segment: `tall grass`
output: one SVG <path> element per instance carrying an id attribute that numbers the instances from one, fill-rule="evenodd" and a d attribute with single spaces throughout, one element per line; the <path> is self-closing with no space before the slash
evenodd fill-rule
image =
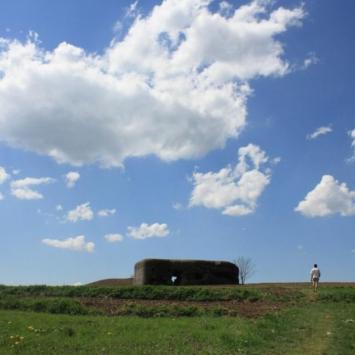
<path id="1" fill-rule="evenodd" d="M 318 298 L 320 301 L 333 302 L 342 302 L 355 303 L 355 288 L 351 287 L 338 287 L 330 288 L 332 287 L 328 287 L 326 288 L 321 288 L 319 292 Z"/>
<path id="2" fill-rule="evenodd" d="M 48 298 L 34 298 L 23 298 L 11 296 L 0 297 L 0 309 L 11 310 L 31 311 L 48 313 L 55 314 L 85 315 L 92 314 L 99 314 L 99 310 L 93 310 L 83 306 L 79 301 L 72 299 L 68 298 L 64 299 Z"/>

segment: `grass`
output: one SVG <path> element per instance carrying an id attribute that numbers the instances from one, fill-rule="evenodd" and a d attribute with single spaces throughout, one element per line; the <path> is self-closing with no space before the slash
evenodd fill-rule
<path id="1" fill-rule="evenodd" d="M 0 309 L 14 310 L 18 310 L 49 313 L 56 314 L 86 315 L 91 314 L 95 314 L 99 313 L 97 310 L 95 311 L 83 306 L 78 300 L 67 298 L 21 298 L 12 296 L 7 296 L 0 299 Z"/>
<path id="2" fill-rule="evenodd" d="M 39 312 L 44 313 L 78 315 L 104 315 L 104 311 L 96 306 L 89 307 L 82 304 L 79 300 L 67 298 L 21 298 L 8 296 L 0 300 L 0 309 L 7 310 L 13 310 Z M 235 312 L 220 306 L 206 308 L 201 306 L 192 305 L 168 304 L 150 306 L 133 302 L 128 302 L 123 304 L 115 311 L 115 315 L 131 315 L 143 317 L 179 317 L 183 316 L 187 317 L 202 316 L 214 316 L 235 315 Z"/>
<path id="3" fill-rule="evenodd" d="M 338 304 L 318 303 L 310 307 L 298 306 L 255 320 L 225 317 L 165 318 L 109 317 L 56 315 L 14 311 L 0 311 L 0 354 L 151 354 L 303 354 L 353 354 L 355 350 L 355 325 L 351 320 L 355 320 L 355 305 L 346 303 L 339 309 Z"/>
<path id="4" fill-rule="evenodd" d="M 54 297 L 110 297 L 120 299 L 138 299 L 161 300 L 199 301 L 241 300 L 257 300 L 263 298 L 263 293 L 256 289 L 246 289 L 235 287 L 221 287 L 217 288 L 201 287 L 196 286 L 192 287 L 152 286 L 129 286 L 111 287 L 65 286 L 47 286 L 43 285 L 27 286 L 6 286 L 0 285 L 0 297 L 9 296 L 31 296 Z"/>
<path id="5" fill-rule="evenodd" d="M 319 300 L 329 302 L 355 302 L 355 289 L 350 287 L 329 287 L 321 289 L 323 290 L 319 294 Z"/>
<path id="6" fill-rule="evenodd" d="M 174 354 L 351 354 L 355 354 L 355 287 L 324 287 L 317 293 L 313 293 L 309 288 L 293 287 L 291 291 L 288 287 L 245 288 L 239 291 L 239 295 L 247 295 L 244 299 L 231 301 L 235 305 L 247 303 L 252 307 L 267 300 L 275 300 L 282 303 L 282 308 L 255 318 L 246 318 L 235 315 L 226 317 L 226 310 L 218 306 L 203 308 L 187 300 L 191 297 L 212 297 L 230 297 L 236 294 L 225 288 L 171 288 L 175 297 L 186 296 L 184 302 L 163 303 L 155 302 L 139 303 L 134 300 L 124 301 L 120 316 L 104 316 L 97 310 L 83 306 L 78 297 L 69 297 L 67 292 L 73 290 L 64 288 L 58 290 L 41 286 L 29 288 L 1 288 L 0 297 L 0 354 Z M 156 292 L 150 288 L 136 291 L 139 295 L 150 295 L 154 297 L 165 288 L 158 287 Z M 87 288 L 75 288 L 75 292 L 87 295 Z M 259 295 L 256 303 L 250 300 L 250 295 Z M 121 287 L 115 294 L 121 294 Z M 219 302 L 207 301 L 213 305 Z M 131 296 L 131 288 L 126 288 Z M 101 288 L 99 294 L 104 294 Z"/>

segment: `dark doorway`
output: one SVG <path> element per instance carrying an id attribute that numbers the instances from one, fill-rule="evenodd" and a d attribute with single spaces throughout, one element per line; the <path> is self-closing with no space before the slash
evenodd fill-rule
<path id="1" fill-rule="evenodd" d="M 171 277 L 171 281 L 172 285 L 180 285 L 181 281 L 181 274 L 179 273 L 173 273 Z"/>

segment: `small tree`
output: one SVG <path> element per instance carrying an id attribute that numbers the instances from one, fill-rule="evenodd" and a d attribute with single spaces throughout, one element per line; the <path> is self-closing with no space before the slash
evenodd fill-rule
<path id="1" fill-rule="evenodd" d="M 255 265 L 252 260 L 251 258 L 242 256 L 238 258 L 235 262 L 235 263 L 239 270 L 239 276 L 240 282 L 243 286 L 245 283 L 245 281 L 255 273 Z"/>

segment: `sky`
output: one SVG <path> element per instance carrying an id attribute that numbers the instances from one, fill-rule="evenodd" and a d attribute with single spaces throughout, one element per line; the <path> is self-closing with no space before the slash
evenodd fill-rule
<path id="1" fill-rule="evenodd" d="M 8 0 L 0 4 L 0 284 L 82 284 L 101 279 L 133 276 L 134 263 L 145 258 L 204 259 L 234 261 L 241 256 L 252 258 L 256 271 L 248 282 L 291 282 L 308 281 L 310 268 L 318 262 L 324 281 L 355 281 L 355 126 L 354 111 L 355 61 L 353 1 L 267 1 L 167 0 L 163 1 L 71 0 L 52 1 Z"/>

